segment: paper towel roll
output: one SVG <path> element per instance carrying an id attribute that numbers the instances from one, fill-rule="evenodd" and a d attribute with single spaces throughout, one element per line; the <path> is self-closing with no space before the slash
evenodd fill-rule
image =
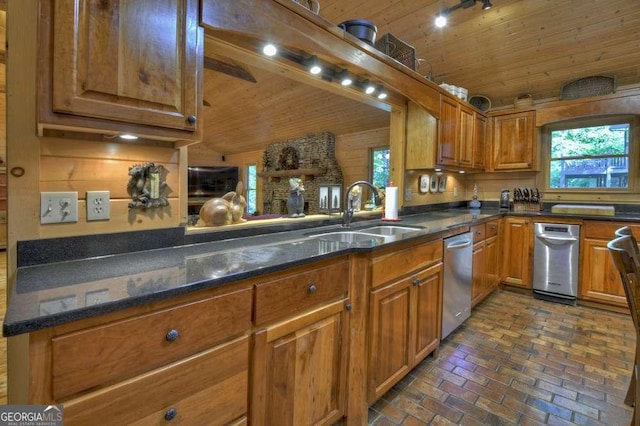
<path id="1" fill-rule="evenodd" d="M 398 219 L 398 187 L 386 187 L 385 194 L 385 214 L 384 219 Z"/>

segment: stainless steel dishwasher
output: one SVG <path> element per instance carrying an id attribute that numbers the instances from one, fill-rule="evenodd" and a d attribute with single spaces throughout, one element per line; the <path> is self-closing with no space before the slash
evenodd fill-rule
<path id="1" fill-rule="evenodd" d="M 579 249 L 580 225 L 575 225 L 544 223 L 536 223 L 534 232 L 533 283 L 534 297 L 567 304 L 575 304 L 577 296 Z"/>
<path id="2" fill-rule="evenodd" d="M 445 338 L 470 316 L 471 304 L 472 265 L 473 249 L 473 234 L 469 232 L 444 239 L 444 264 L 443 287 L 442 333 L 441 339 Z"/>

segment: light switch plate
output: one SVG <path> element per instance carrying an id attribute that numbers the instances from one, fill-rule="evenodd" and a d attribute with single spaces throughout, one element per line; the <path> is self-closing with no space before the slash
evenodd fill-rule
<path id="1" fill-rule="evenodd" d="M 41 192 L 41 207 L 40 222 L 41 224 L 64 223 L 72 223 L 78 221 L 78 192 Z"/>
<path id="2" fill-rule="evenodd" d="M 86 195 L 87 221 L 105 220 L 109 220 L 110 216 L 110 191 L 87 191 Z"/>
<path id="3" fill-rule="evenodd" d="M 406 188 L 404 192 L 404 200 L 407 201 L 411 201 L 412 199 L 412 189 L 410 188 Z"/>

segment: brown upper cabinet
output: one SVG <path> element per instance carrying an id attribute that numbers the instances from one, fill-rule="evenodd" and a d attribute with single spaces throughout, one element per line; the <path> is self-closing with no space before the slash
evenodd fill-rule
<path id="1" fill-rule="evenodd" d="M 471 169 L 478 168 L 484 171 L 484 162 L 476 164 L 475 159 L 475 155 L 477 136 L 475 127 L 476 119 L 476 114 L 472 108 L 456 100 L 441 94 L 440 112 L 439 133 L 437 153 L 437 164 L 444 167 L 450 166 L 459 169 Z M 484 145 L 484 138 L 479 141 Z"/>
<path id="2" fill-rule="evenodd" d="M 497 115 L 493 117 L 493 145 L 490 169 L 494 171 L 507 170 L 537 170 L 537 136 L 535 130 L 535 111 L 526 111 L 524 112 L 512 113 L 501 115 Z"/>
<path id="3" fill-rule="evenodd" d="M 423 169 L 449 166 L 458 169 L 473 169 L 484 170 L 485 165 L 484 156 L 486 137 L 486 118 L 476 113 L 472 108 L 457 101 L 447 96 L 441 96 L 439 121 L 426 110 L 412 102 L 408 103 L 407 118 L 406 169 Z"/>
<path id="4" fill-rule="evenodd" d="M 49 128 L 112 134 L 126 132 L 149 138 L 193 142 L 201 139 L 202 77 L 203 45 L 203 31 L 198 25 L 198 0 L 142 0 L 134 2 L 98 2 L 86 0 L 61 0 L 54 2 L 42 2 L 39 20 L 39 82 L 38 117 L 40 134 Z"/>

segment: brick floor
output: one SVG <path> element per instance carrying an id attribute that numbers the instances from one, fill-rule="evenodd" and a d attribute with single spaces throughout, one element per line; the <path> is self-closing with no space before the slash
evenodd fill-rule
<path id="1" fill-rule="evenodd" d="M 473 309 L 471 317 L 442 343 L 437 359 L 429 356 L 369 409 L 369 425 L 531 425 L 547 424 L 560 425 L 572 424 L 589 425 L 629 425 L 633 409 L 623 404 L 631 372 L 635 347 L 635 332 L 629 316 L 589 308 L 569 306 L 543 301 L 524 295 L 498 290 Z"/>

